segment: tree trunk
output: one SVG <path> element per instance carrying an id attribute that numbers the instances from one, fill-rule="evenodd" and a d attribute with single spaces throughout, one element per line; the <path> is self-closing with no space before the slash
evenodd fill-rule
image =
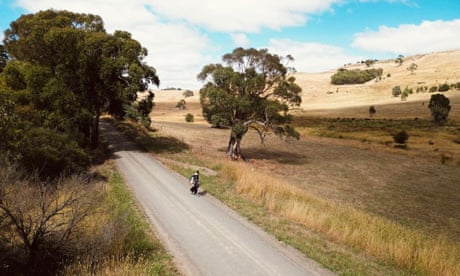
<path id="1" fill-rule="evenodd" d="M 100 112 L 98 111 L 97 110 L 96 114 L 93 119 L 94 120 L 92 124 L 91 137 L 90 136 L 91 142 L 91 147 L 94 149 L 98 147 L 99 135 L 99 126 Z"/>
<path id="2" fill-rule="evenodd" d="M 227 158 L 231 158 L 233 160 L 239 160 L 241 157 L 242 159 L 241 148 L 241 138 L 234 137 L 233 135 L 230 135 L 230 139 L 228 144 L 227 153 Z"/>

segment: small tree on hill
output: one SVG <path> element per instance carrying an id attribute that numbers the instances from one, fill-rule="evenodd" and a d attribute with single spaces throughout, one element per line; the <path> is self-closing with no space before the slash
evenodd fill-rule
<path id="1" fill-rule="evenodd" d="M 399 54 L 395 61 L 398 65 L 399 63 L 399 66 L 401 66 L 404 60 L 403 61 L 404 56 L 400 54 L 400 56 Z"/>
<path id="2" fill-rule="evenodd" d="M 369 107 L 369 116 L 372 117 L 373 117 L 373 116 L 376 112 L 376 110 L 374 106 L 373 105 Z"/>
<path id="3" fill-rule="evenodd" d="M 413 63 L 406 69 L 408 70 L 412 73 L 410 74 L 415 74 L 416 69 L 417 71 L 418 65 L 414 63 Z"/>
<path id="4" fill-rule="evenodd" d="M 431 111 L 432 116 L 436 124 L 442 125 L 447 122 L 448 115 L 451 109 L 450 102 L 448 98 L 442 94 L 435 94 L 431 96 L 430 101 L 428 107 Z"/>

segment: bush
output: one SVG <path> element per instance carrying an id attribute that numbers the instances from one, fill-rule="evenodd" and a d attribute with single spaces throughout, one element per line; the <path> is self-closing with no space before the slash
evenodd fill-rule
<path id="1" fill-rule="evenodd" d="M 193 114 L 189 113 L 187 115 L 186 113 L 185 120 L 185 121 L 190 123 L 193 122 L 194 122 L 194 118 Z"/>
<path id="2" fill-rule="evenodd" d="M 185 98 L 194 96 L 194 95 L 193 91 L 189 90 L 185 90 L 183 93 L 183 95 Z"/>
<path id="3" fill-rule="evenodd" d="M 176 104 L 176 108 L 180 109 L 181 110 L 186 109 L 186 103 L 184 99 L 182 99 Z"/>
<path id="4" fill-rule="evenodd" d="M 85 248 L 81 241 L 81 230 L 86 229 L 85 220 L 90 214 L 96 213 L 102 201 L 102 186 L 97 185 L 82 177 L 58 178 L 54 181 L 42 181 L 35 175 L 30 176 L 19 170 L 16 165 L 0 160 L 0 193 L 2 197 L 0 204 L 0 228 L 2 235 L 0 242 L 0 248 L 2 248 L 2 265 L 0 269 L 0 275 L 58 275 L 55 271 L 59 266 L 72 258 L 77 258 Z"/>
<path id="5" fill-rule="evenodd" d="M 376 112 L 376 110 L 374 106 L 370 106 L 369 109 L 369 114 L 371 118 Z"/>
<path id="6" fill-rule="evenodd" d="M 27 171 L 32 172 L 37 171 L 43 178 L 54 178 L 64 174 L 69 174 L 85 172 L 90 164 L 90 157 L 78 144 L 70 135 L 60 133 L 50 129 L 38 127 L 40 128 L 33 128 L 24 132 L 23 138 L 21 142 L 23 146 L 18 150 L 22 157 L 19 162 Z"/>
<path id="7" fill-rule="evenodd" d="M 395 143 L 402 144 L 402 145 L 406 144 L 407 140 L 408 140 L 409 136 L 407 132 L 403 130 L 393 135 L 393 139 Z"/>
<path id="8" fill-rule="evenodd" d="M 400 96 L 402 92 L 401 93 L 401 89 L 400 86 L 395 86 L 395 88 L 394 86 L 392 90 L 392 94 L 395 98 L 396 97 Z"/>
<path id="9" fill-rule="evenodd" d="M 383 73 L 383 69 L 379 68 L 380 69 L 376 69 L 358 70 L 360 69 L 352 70 L 343 69 L 343 68 L 338 70 L 335 74 L 331 76 L 331 83 L 336 85 L 349 84 L 361 84 L 371 80 L 378 77 L 381 77 Z"/>
<path id="10" fill-rule="evenodd" d="M 408 93 L 405 89 L 401 94 L 401 100 L 404 101 L 406 100 L 409 94 Z"/>
<path id="11" fill-rule="evenodd" d="M 438 91 L 440 92 L 444 92 L 449 90 L 450 88 L 450 86 L 446 83 L 439 85 Z"/>
<path id="12" fill-rule="evenodd" d="M 429 92 L 437 92 L 438 88 L 437 86 L 432 86 L 431 88 L 430 86 Z"/>
<path id="13" fill-rule="evenodd" d="M 444 124 L 446 122 L 451 108 L 449 99 L 442 94 L 435 94 L 431 96 L 430 101 L 428 107 L 431 111 L 434 122 L 440 125 Z"/>

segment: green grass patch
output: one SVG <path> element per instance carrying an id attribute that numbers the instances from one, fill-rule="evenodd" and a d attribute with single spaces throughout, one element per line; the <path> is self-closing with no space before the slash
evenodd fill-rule
<path id="1" fill-rule="evenodd" d="M 140 259 L 144 270 L 148 272 L 148 275 L 177 275 L 177 270 L 172 264 L 172 258 L 167 252 L 151 230 L 150 226 L 147 222 L 147 218 L 143 215 L 128 189 L 123 179 L 113 166 L 110 166 L 106 174 L 108 174 L 108 193 L 110 205 L 114 207 L 113 212 L 114 216 L 121 220 L 119 227 L 125 228 L 124 232 L 125 234 L 122 238 L 122 242 L 119 254 L 120 253 L 135 260 Z"/>

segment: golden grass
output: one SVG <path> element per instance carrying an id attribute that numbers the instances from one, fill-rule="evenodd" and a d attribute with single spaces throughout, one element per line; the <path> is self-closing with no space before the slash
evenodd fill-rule
<path id="1" fill-rule="evenodd" d="M 99 275 L 104 276 L 121 275 L 125 276 L 150 275 L 148 272 L 149 262 L 142 257 L 132 257 L 134 256 L 119 257 L 111 256 L 99 261 L 97 267 L 96 271 L 94 271 L 94 263 L 90 260 L 83 260 L 77 263 L 74 263 L 66 267 L 62 274 L 65 275 L 79 275 L 83 276 L 90 275 Z"/>
<path id="2" fill-rule="evenodd" d="M 221 173 L 225 176 L 232 178 L 235 182 L 237 192 L 253 201 L 261 204 L 268 210 L 320 233 L 329 239 L 362 250 L 386 263 L 395 264 L 416 274 L 443 275 L 460 275 L 460 247 L 457 243 L 452 244 L 444 237 L 430 237 L 423 233 L 400 225 L 379 217 L 373 216 L 345 205 L 340 205 L 325 201 L 308 194 L 306 191 L 291 185 L 284 181 L 270 175 L 258 173 L 246 164 L 232 163 L 223 166 Z"/>

